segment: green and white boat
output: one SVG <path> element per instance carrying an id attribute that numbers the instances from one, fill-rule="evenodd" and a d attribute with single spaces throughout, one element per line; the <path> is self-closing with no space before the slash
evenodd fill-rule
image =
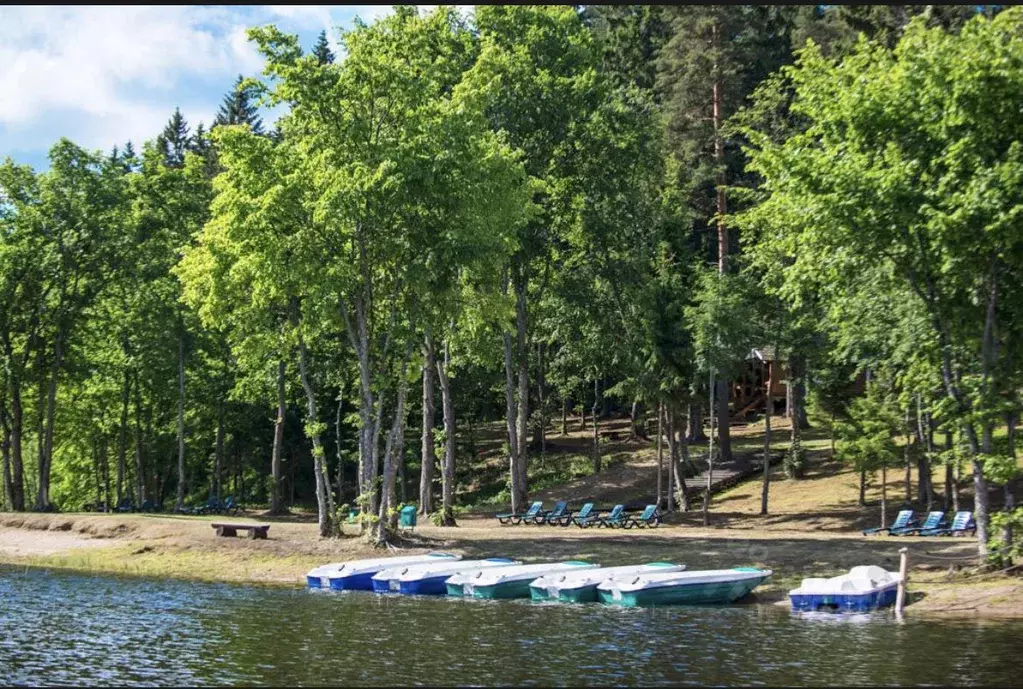
<path id="1" fill-rule="evenodd" d="M 465 574 L 456 574 L 446 581 L 448 595 L 488 599 L 501 599 L 530 597 L 530 582 L 541 576 L 570 571 L 598 569 L 601 565 L 580 561 L 564 561 L 566 562 L 545 563 L 493 568 Z"/>
<path id="2" fill-rule="evenodd" d="M 529 586 L 531 599 L 541 601 L 582 602 L 592 602 L 598 600 L 597 588 L 599 584 L 616 580 L 629 580 L 643 574 L 679 572 L 684 570 L 686 566 L 664 562 L 655 562 L 646 564 L 612 567 L 580 571 L 569 571 L 547 574 L 532 581 Z"/>
<path id="3" fill-rule="evenodd" d="M 626 606 L 649 606 L 683 604 L 728 604 L 745 596 L 771 576 L 773 571 L 747 567 L 740 567 L 731 569 L 642 574 L 634 577 L 614 579 L 598 585 L 597 590 L 600 600 L 605 603 Z"/>

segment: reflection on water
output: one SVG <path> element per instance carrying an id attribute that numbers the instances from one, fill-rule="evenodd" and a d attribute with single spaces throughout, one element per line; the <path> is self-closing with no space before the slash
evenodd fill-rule
<path id="1" fill-rule="evenodd" d="M 70 575 L 42 571 L 0 569 L 0 684 L 161 685 L 200 684 L 288 685 L 587 684 L 945 685 L 1020 684 L 1015 666 L 1023 636 L 1020 622 L 907 620 L 900 624 L 889 614 L 862 615 L 794 614 L 775 606 L 632 608 L 547 603 L 397 597 L 358 592 L 348 593 Z"/>

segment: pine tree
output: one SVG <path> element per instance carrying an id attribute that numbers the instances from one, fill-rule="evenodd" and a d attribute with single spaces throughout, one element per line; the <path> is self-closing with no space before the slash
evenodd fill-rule
<path id="1" fill-rule="evenodd" d="M 247 124 L 254 133 L 263 134 L 263 126 L 262 119 L 258 114 L 258 107 L 251 102 L 251 89 L 242 88 L 243 77 L 239 75 L 235 83 L 235 87 L 224 97 L 222 104 L 215 118 L 213 126 Z"/>
<path id="2" fill-rule="evenodd" d="M 190 144 L 189 127 L 179 108 L 176 108 L 174 113 L 162 132 L 157 138 L 157 147 L 163 153 L 166 164 L 170 167 L 183 167 L 185 154 Z"/>
<path id="3" fill-rule="evenodd" d="M 137 155 L 132 142 L 129 139 L 126 143 L 120 156 L 120 160 L 126 172 L 130 172 L 135 170 L 135 166 L 137 162 Z"/>
<path id="4" fill-rule="evenodd" d="M 325 30 L 320 33 L 312 52 L 321 65 L 326 64 L 332 64 L 335 60 L 335 56 L 330 49 Z"/>
<path id="5" fill-rule="evenodd" d="M 215 151 L 204 123 L 200 122 L 189 144 L 189 150 L 204 159 L 207 175 L 211 177 L 216 175 L 219 169 Z"/>

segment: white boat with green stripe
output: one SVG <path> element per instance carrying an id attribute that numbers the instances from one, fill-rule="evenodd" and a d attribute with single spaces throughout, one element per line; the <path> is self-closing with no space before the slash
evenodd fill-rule
<path id="1" fill-rule="evenodd" d="M 578 571 L 569 570 L 556 573 L 549 573 L 532 581 L 529 586 L 531 599 L 541 601 L 582 602 L 593 602 L 598 600 L 597 588 L 599 584 L 616 580 L 628 579 L 644 574 L 677 572 L 685 570 L 685 566 L 666 562 L 655 562 L 646 564 L 610 567 L 602 567 L 598 569 Z"/>
<path id="2" fill-rule="evenodd" d="M 664 573 L 641 574 L 634 577 L 611 580 L 598 585 L 597 591 L 601 602 L 625 606 L 649 606 L 683 604 L 727 604 L 744 597 L 770 577 L 773 571 L 748 567 L 738 567 L 733 569 L 687 571 Z"/>
<path id="3" fill-rule="evenodd" d="M 456 574 L 446 581 L 448 595 L 488 599 L 530 598 L 530 582 L 542 576 L 571 571 L 598 569 L 601 565 L 582 561 L 563 561 L 565 562 L 544 563 L 494 568 L 475 572 L 464 575 Z"/>

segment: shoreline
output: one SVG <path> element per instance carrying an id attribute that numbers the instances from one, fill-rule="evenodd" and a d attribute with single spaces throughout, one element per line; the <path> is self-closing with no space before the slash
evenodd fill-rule
<path id="1" fill-rule="evenodd" d="M 770 568 L 775 574 L 754 593 L 750 603 L 788 608 L 787 592 L 806 576 L 833 576 L 857 564 L 875 564 L 897 570 L 898 547 L 910 547 L 910 587 L 905 614 L 938 619 L 1023 619 L 1023 579 L 997 574 L 969 576 L 947 572 L 975 551 L 973 540 L 876 537 L 815 531 L 699 527 L 671 524 L 648 530 L 602 530 L 538 526 L 495 526 L 491 518 L 467 517 L 454 529 L 422 525 L 405 537 L 402 550 L 411 553 L 442 549 L 470 557 L 511 556 L 527 562 L 560 559 L 585 559 L 608 566 L 658 560 L 678 561 L 695 570 L 747 565 Z M 0 513 L 0 565 L 88 573 L 281 587 L 305 587 L 305 572 L 321 564 L 382 555 L 383 551 L 357 537 L 319 540 L 314 523 L 251 516 L 238 519 L 272 524 L 267 541 L 216 537 L 209 523 L 219 518 L 168 515 L 34 514 Z"/>

